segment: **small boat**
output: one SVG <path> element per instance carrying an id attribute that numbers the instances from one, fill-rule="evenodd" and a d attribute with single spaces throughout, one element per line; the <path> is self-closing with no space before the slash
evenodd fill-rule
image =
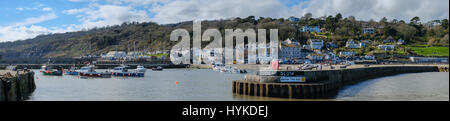
<path id="1" fill-rule="evenodd" d="M 17 70 L 17 66 L 10 65 L 6 67 L 6 69 L 12 71 L 16 71 Z"/>
<path id="2" fill-rule="evenodd" d="M 212 69 L 217 70 L 221 72 L 228 72 L 240 74 L 247 73 L 247 71 L 243 69 L 241 69 L 233 68 L 233 67 L 228 65 L 228 66 L 223 65 L 221 66 L 216 66 Z"/>
<path id="3" fill-rule="evenodd" d="M 74 67 L 71 67 L 71 68 L 64 71 L 64 74 L 67 75 L 79 75 L 79 72 L 78 72 L 76 67 L 72 66 Z"/>
<path id="4" fill-rule="evenodd" d="M 43 65 L 42 68 L 41 73 L 42 71 L 43 75 L 59 76 L 62 76 L 63 75 L 62 68 L 56 69 L 55 69 L 52 67 L 47 65 Z"/>
<path id="5" fill-rule="evenodd" d="M 243 69 L 236 69 L 234 68 L 230 71 L 233 73 L 242 74 L 247 73 L 247 71 Z"/>
<path id="6" fill-rule="evenodd" d="M 217 71 L 221 71 L 225 66 L 224 64 L 214 64 L 213 69 L 213 70 Z"/>
<path id="7" fill-rule="evenodd" d="M 96 72 L 95 70 L 95 66 L 91 65 L 87 65 L 89 66 L 82 67 L 79 71 L 79 75 L 83 77 L 94 77 L 107 78 L 111 78 L 111 74 L 112 76 L 111 72 Z"/>
<path id="8" fill-rule="evenodd" d="M 136 69 L 137 72 L 140 72 L 145 73 L 146 72 L 146 68 L 144 66 L 138 65 Z"/>
<path id="9" fill-rule="evenodd" d="M 118 67 L 115 67 L 112 72 L 112 75 L 115 76 L 130 77 L 144 77 L 145 71 L 144 69 L 144 72 L 139 72 L 138 69 L 135 69 L 135 71 L 130 71 L 126 68 L 128 68 L 128 66 L 122 65 Z"/>
<path id="10" fill-rule="evenodd" d="M 157 67 L 153 67 L 152 70 L 155 71 L 162 71 L 163 69 L 163 67 L 159 66 Z"/>

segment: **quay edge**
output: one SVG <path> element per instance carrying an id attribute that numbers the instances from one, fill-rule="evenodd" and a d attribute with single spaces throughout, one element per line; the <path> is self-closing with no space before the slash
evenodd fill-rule
<path id="1" fill-rule="evenodd" d="M 233 93 L 243 95 L 271 97 L 305 99 L 329 99 L 335 97 L 341 87 L 354 84 L 363 81 L 375 78 L 400 74 L 407 73 L 434 72 L 445 72 L 445 67 L 448 73 L 448 67 L 434 66 L 393 66 L 391 67 L 387 66 L 385 67 L 376 67 L 356 68 L 348 69 L 328 70 L 306 71 L 283 71 L 286 72 L 296 72 L 302 75 L 292 75 L 295 76 L 303 76 L 306 78 L 306 82 L 300 83 L 280 83 L 280 76 L 271 76 L 247 75 L 245 79 L 233 81 L 232 88 Z"/>
<path id="2" fill-rule="evenodd" d="M 29 99 L 29 96 L 33 93 L 36 88 L 36 86 L 34 78 L 34 72 L 29 70 L 23 71 L 18 71 L 0 70 L 0 101 L 21 101 Z M 19 72 L 19 74 L 16 73 Z"/>

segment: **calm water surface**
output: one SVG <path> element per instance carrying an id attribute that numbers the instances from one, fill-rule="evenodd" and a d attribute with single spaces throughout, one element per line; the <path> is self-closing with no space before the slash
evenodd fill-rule
<path id="1" fill-rule="evenodd" d="M 372 100 L 383 101 L 449 101 L 449 72 L 428 72 L 426 73 L 420 73 L 404 74 L 393 76 L 380 78 L 364 81 L 355 85 L 348 86 L 341 90 L 337 96 L 336 100 L 347 100 L 368 101 Z"/>
<path id="2" fill-rule="evenodd" d="M 240 74 L 222 73 L 210 70 L 198 69 L 193 70 L 179 69 L 166 69 L 163 71 L 155 71 L 147 70 L 145 77 L 140 78 L 115 77 L 104 79 L 99 78 L 89 79 L 81 79 L 77 76 L 44 76 L 36 69 L 36 82 L 37 88 L 29 100 L 33 101 L 223 101 L 256 100 L 290 100 L 288 99 L 270 98 L 234 95 L 232 92 L 232 80 L 239 80 L 244 78 L 245 74 Z M 340 91 L 335 100 L 445 100 L 449 101 L 449 73 L 418 73 L 414 74 L 406 74 L 369 80 L 358 84 L 345 87 Z"/>

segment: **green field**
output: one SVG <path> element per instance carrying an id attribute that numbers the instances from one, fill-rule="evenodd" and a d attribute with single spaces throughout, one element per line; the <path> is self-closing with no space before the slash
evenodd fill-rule
<path id="1" fill-rule="evenodd" d="M 153 56 L 160 57 L 164 56 L 167 57 L 169 55 L 167 54 L 149 54 L 146 56 Z"/>
<path id="2" fill-rule="evenodd" d="M 449 55 L 449 47 L 428 47 L 424 45 L 416 45 L 414 46 L 408 46 L 408 48 L 412 50 L 415 53 L 419 55 L 426 56 L 444 56 L 448 57 Z"/>

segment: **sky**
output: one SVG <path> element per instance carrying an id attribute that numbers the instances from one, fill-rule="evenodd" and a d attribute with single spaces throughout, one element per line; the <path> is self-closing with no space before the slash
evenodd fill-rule
<path id="1" fill-rule="evenodd" d="M 22 40 L 36 37 L 37 35 L 55 33 L 63 33 L 84 30 L 96 27 L 102 27 L 110 25 L 116 25 L 126 22 L 147 22 L 151 21 L 161 24 L 178 23 L 176 22 L 195 20 L 209 20 L 226 19 L 236 17 L 246 17 L 252 15 L 259 17 L 286 18 L 292 16 L 300 17 L 307 13 L 312 13 L 313 17 L 333 15 L 340 13 L 345 17 L 353 16 L 357 19 L 364 20 L 379 20 L 385 16 L 389 20 L 395 19 L 408 21 L 415 16 L 419 16 L 423 22 L 439 19 L 449 18 L 449 0 L 12 0 L 0 0 L 0 42 Z"/>

